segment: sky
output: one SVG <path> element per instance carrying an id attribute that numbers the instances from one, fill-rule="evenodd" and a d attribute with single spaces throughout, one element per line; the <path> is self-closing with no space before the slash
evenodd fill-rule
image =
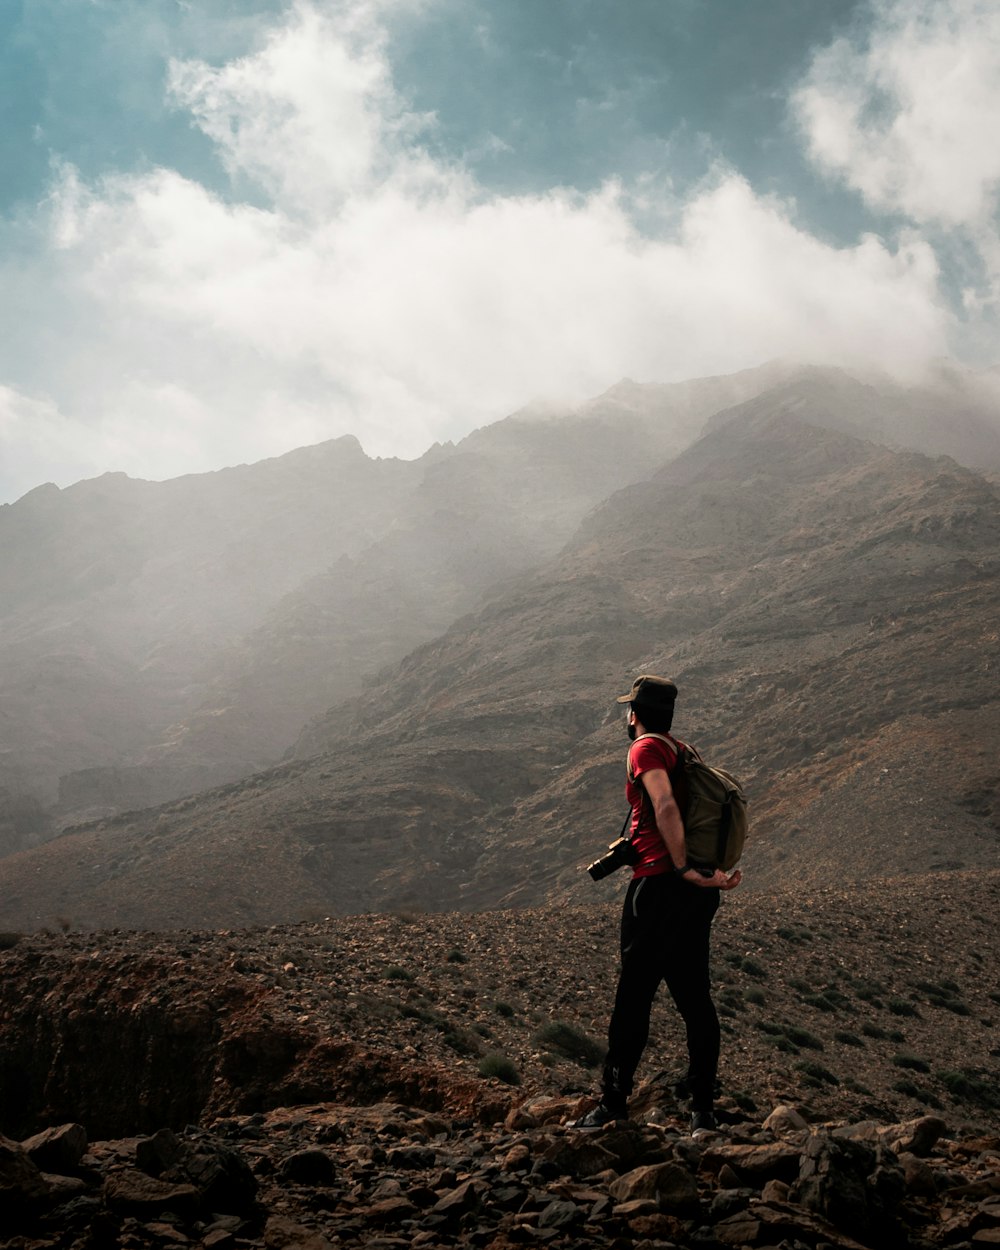
<path id="1" fill-rule="evenodd" d="M 874 364 L 907 379 L 944 354 L 977 368 L 1000 363 L 1000 6 L 989 0 L 185 0 L 3 0 L 0 28 L 0 502 L 50 481 L 62 487 L 109 470 L 155 480 L 252 461 L 349 433 L 372 455 L 412 457 L 540 399 L 573 404 L 621 380 L 668 381 L 735 371 L 778 357 L 837 364 Z"/>

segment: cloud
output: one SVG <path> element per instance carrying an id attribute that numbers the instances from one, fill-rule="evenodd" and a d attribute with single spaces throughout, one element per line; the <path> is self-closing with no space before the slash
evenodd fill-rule
<path id="1" fill-rule="evenodd" d="M 856 189 L 875 210 L 901 214 L 920 225 L 966 234 L 976 241 L 989 270 L 1000 279 L 996 223 L 1000 183 L 1000 9 L 994 0 L 875 0 L 874 21 L 863 37 L 841 38 L 819 52 L 792 100 L 811 157 L 821 169 Z"/>
<path id="2" fill-rule="evenodd" d="M 98 444 L 109 466 L 153 478 L 255 458 L 344 432 L 356 433 L 371 454 L 417 455 L 436 439 L 456 437 L 541 395 L 582 399 L 624 376 L 666 380 L 736 370 L 782 354 L 826 363 L 868 359 L 897 370 L 945 350 L 951 318 L 939 295 L 935 255 L 916 233 L 887 244 L 873 236 L 841 249 L 820 241 L 796 223 L 794 203 L 759 196 L 734 170 L 718 169 L 686 201 L 673 200 L 663 172 L 633 189 L 612 180 L 591 195 L 557 187 L 542 195 L 500 195 L 476 183 L 466 168 L 430 156 L 421 141 L 434 120 L 411 112 L 393 85 L 389 46 L 381 7 L 298 3 L 251 54 L 215 69 L 199 61 L 175 62 L 168 77 L 173 100 L 214 143 L 232 178 L 232 193 L 224 197 L 168 168 L 86 183 L 69 166 L 61 169 L 49 206 L 50 242 L 59 267 L 66 348 L 59 369 L 59 404 L 67 414 L 86 396 L 91 459 Z M 641 191 L 643 229 L 632 211 Z"/>

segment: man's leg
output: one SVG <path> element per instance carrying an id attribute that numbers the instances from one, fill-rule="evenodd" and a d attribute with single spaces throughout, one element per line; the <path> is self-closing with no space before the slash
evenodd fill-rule
<path id="1" fill-rule="evenodd" d="M 665 977 L 669 991 L 685 1023 L 689 1058 L 688 1082 L 694 1111 L 712 1112 L 720 1049 L 720 1025 L 711 995 L 709 956 L 711 924 L 719 904 L 718 891 L 687 886 L 677 919 L 680 923 L 672 927 L 675 937 L 668 952 Z"/>
<path id="2" fill-rule="evenodd" d="M 656 915 L 654 895 L 660 894 L 657 878 L 641 878 L 631 883 L 624 903 L 621 931 L 621 967 L 614 1007 L 609 1025 L 609 1046 L 603 1075 L 603 1102 L 616 1113 L 624 1115 L 628 1096 L 632 1091 L 635 1072 L 648 1039 L 652 1003 L 663 975 L 662 946 L 651 931 L 650 914 Z"/>

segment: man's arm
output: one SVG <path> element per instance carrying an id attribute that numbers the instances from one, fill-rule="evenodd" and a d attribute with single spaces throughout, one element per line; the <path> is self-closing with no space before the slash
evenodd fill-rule
<path id="1" fill-rule="evenodd" d="M 657 769 L 642 773 L 638 779 L 644 787 L 652 804 L 656 828 L 675 866 L 683 865 L 687 858 L 683 824 L 678 806 L 674 797 L 668 774 L 665 770 Z M 709 876 L 704 876 L 697 870 L 693 868 L 683 874 L 684 880 L 695 885 L 724 889 L 731 889 L 738 885 L 743 877 L 738 869 L 730 876 L 718 869 Z"/>

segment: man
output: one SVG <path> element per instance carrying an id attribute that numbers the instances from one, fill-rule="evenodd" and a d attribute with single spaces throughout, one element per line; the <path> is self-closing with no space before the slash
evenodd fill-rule
<path id="1" fill-rule="evenodd" d="M 574 1126 L 593 1130 L 627 1118 L 627 1100 L 633 1088 L 633 1079 L 648 1038 L 651 1006 L 660 983 L 664 980 L 686 1026 L 689 1066 L 686 1083 L 691 1096 L 691 1133 L 698 1135 L 715 1130 L 714 1097 L 720 1045 L 720 1026 L 711 996 L 709 966 L 710 927 L 720 901 L 720 891 L 736 888 L 742 879 L 738 870 L 729 875 L 718 869 L 707 875 L 687 865 L 683 823 L 670 778 L 678 759 L 673 740 L 665 739 L 671 728 L 677 689 L 672 681 L 643 674 L 617 702 L 628 704 L 627 731 L 632 743 L 628 752 L 626 796 L 632 808 L 630 832 L 638 860 L 625 898 L 621 926 L 621 969 L 609 1033 L 601 1101 Z"/>

